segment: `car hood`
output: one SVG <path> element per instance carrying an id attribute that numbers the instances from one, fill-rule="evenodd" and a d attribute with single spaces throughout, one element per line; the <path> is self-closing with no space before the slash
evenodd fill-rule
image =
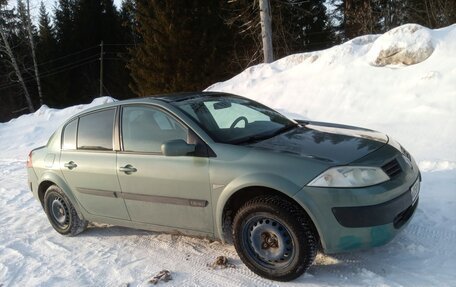
<path id="1" fill-rule="evenodd" d="M 289 131 L 259 142 L 249 144 L 248 146 L 260 149 L 264 149 L 281 153 L 286 153 L 336 164 L 346 164 L 358 159 L 378 149 L 388 142 L 388 137 L 384 134 L 371 130 L 350 126 L 318 122 L 308 122 L 298 121 L 299 126 Z"/>

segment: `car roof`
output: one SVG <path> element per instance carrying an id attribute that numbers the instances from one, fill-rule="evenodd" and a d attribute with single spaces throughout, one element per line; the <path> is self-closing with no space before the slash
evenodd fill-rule
<path id="1" fill-rule="evenodd" d="M 168 103 L 184 101 L 190 99 L 201 97 L 214 96 L 236 96 L 228 93 L 218 92 L 206 92 L 202 91 L 204 92 L 187 92 L 159 95 L 147 97 L 147 99 L 164 101 Z"/>
<path id="2" fill-rule="evenodd" d="M 171 103 L 178 102 L 200 97 L 241 97 L 239 96 L 222 92 L 208 92 L 203 91 L 199 92 L 185 92 L 177 93 L 163 94 L 145 97 L 136 98 L 116 101 L 95 106 L 84 110 L 76 114 L 67 120 L 65 124 L 69 122 L 75 118 L 82 115 L 106 108 L 114 107 L 125 104 L 142 104 L 162 102 L 167 103 Z"/>

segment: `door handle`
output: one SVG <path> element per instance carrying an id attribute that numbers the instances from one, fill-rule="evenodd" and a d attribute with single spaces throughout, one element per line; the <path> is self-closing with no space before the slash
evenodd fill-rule
<path id="1" fill-rule="evenodd" d="M 137 169 L 131 165 L 129 164 L 127 165 L 119 168 L 119 171 L 123 172 L 127 174 L 130 174 L 137 171 Z"/>
<path id="2" fill-rule="evenodd" d="M 67 169 L 71 170 L 77 167 L 77 164 L 72 161 L 69 162 L 64 164 L 64 167 L 69 168 Z"/>

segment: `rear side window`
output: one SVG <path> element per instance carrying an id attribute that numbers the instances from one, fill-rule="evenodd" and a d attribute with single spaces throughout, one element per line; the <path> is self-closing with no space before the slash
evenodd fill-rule
<path id="1" fill-rule="evenodd" d="M 65 126 L 64 130 L 63 137 L 62 149 L 67 150 L 72 150 L 76 149 L 76 141 L 77 123 L 77 119 L 75 119 Z"/>
<path id="2" fill-rule="evenodd" d="M 96 150 L 113 150 L 113 126 L 115 113 L 115 109 L 109 109 L 111 110 L 106 110 L 89 114 L 79 118 L 79 123 L 77 139 L 77 149 Z"/>

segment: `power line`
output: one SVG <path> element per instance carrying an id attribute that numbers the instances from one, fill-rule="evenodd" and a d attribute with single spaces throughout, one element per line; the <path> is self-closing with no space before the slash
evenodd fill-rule
<path id="1" fill-rule="evenodd" d="M 99 47 L 99 45 L 97 45 L 72 53 L 56 58 L 53 59 L 48 61 L 39 63 L 38 66 L 39 66 L 54 62 L 65 58 L 79 54 L 87 51 L 93 49 L 97 47 Z"/>
<path id="2" fill-rule="evenodd" d="M 106 46 L 136 46 L 137 44 L 119 43 L 117 44 L 103 44 Z"/>
<path id="3" fill-rule="evenodd" d="M 93 54 L 93 55 L 83 58 L 81 58 L 73 62 L 69 63 L 63 65 L 50 70 L 48 70 L 42 74 L 51 73 L 55 71 L 72 65 L 75 64 L 91 59 L 100 55 L 96 54 Z"/>
<path id="4" fill-rule="evenodd" d="M 83 65 L 91 63 L 99 60 L 98 58 L 94 58 L 94 59 L 83 62 L 67 68 L 65 69 L 60 69 L 60 70 L 45 74 L 42 78 L 50 76 L 57 74 L 61 72 L 67 71 L 73 69 L 77 67 L 83 66 Z"/>
<path id="5" fill-rule="evenodd" d="M 87 60 L 89 60 L 95 57 L 99 57 L 97 56 L 99 55 L 95 54 L 81 59 L 79 59 L 73 62 L 69 63 L 63 65 L 50 70 L 48 70 L 42 73 L 40 77 L 40 78 L 54 72 L 59 71 L 67 67 L 69 67 L 73 65 L 78 64 Z M 13 83 L 15 84 L 8 84 L 1 86 L 0 87 L 1 88 L 5 86 L 14 85 L 17 83 Z M 34 79 L 32 78 L 27 78 L 27 81 L 30 80 Z"/>
<path id="6" fill-rule="evenodd" d="M 40 78 L 44 78 L 57 74 L 85 65 L 100 60 L 97 58 L 93 58 L 95 59 L 88 60 L 84 62 L 79 62 L 73 63 L 74 65 L 67 67 L 64 68 L 60 67 L 59 69 L 55 69 L 51 72 L 44 73 Z M 19 84 L 20 83 L 9 83 L 11 84 L 6 84 L 2 86 L 0 86 L 0 90 L 2 90 L 10 88 L 15 86 Z M 24 80 L 24 84 L 34 80 L 33 76 Z"/>
<path id="7" fill-rule="evenodd" d="M 98 60 L 99 54 L 97 53 L 87 57 L 81 58 L 73 62 L 69 63 L 63 65 L 50 70 L 46 71 L 39 76 L 42 78 L 53 75 L 81 66 L 85 64 L 95 62 L 93 61 Z M 99 47 L 99 45 L 93 46 L 64 56 L 60 57 L 38 64 L 38 66 L 53 62 L 72 56 L 85 52 L 94 48 Z M 0 85 L 0 90 L 6 89 L 15 86 L 20 83 L 7 83 L 9 84 Z M 112 57 L 105 59 L 107 60 L 124 60 L 119 57 Z M 106 53 L 122 55 L 129 53 L 115 52 L 104 52 Z M 24 79 L 24 82 L 29 82 L 35 79 L 29 78 Z M 127 45 L 125 44 L 106 44 L 109 45 Z M 6 77 L 10 74 L 5 74 Z M 98 57 L 95 60 L 94 57 Z M 65 69 L 68 67 L 70 69 Z"/>

